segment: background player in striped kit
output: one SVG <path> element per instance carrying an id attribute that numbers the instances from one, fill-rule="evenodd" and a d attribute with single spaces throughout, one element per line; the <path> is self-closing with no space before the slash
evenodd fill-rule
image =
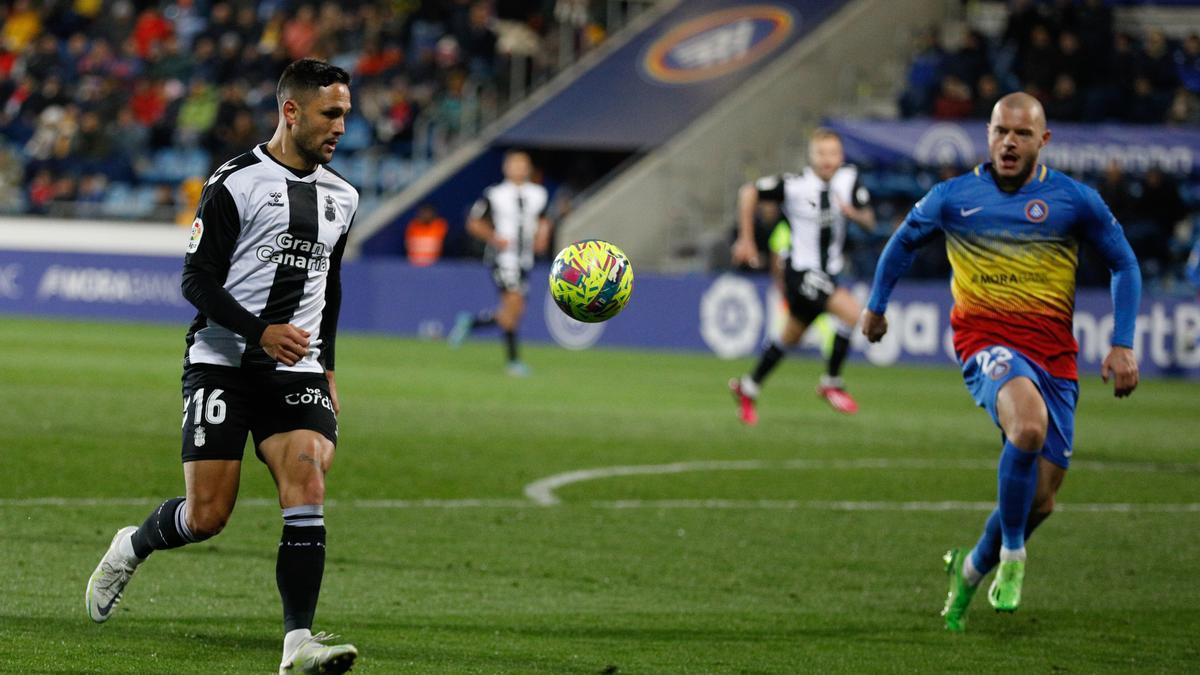
<path id="1" fill-rule="evenodd" d="M 184 373 L 183 455 L 186 497 L 165 500 L 140 526 L 120 529 L 89 581 L 85 600 L 90 618 L 106 622 L 135 570 L 154 551 L 179 547 L 215 536 L 227 524 L 236 500 L 245 441 L 252 434 L 258 456 L 269 468 L 277 485 L 284 524 L 277 555 L 276 578 L 283 606 L 285 633 L 280 673 L 339 673 L 349 669 L 358 654 L 353 645 L 326 645 L 331 636 L 310 633 L 324 570 L 326 538 L 323 516 L 325 476 L 332 463 L 338 431 L 336 414 L 340 408 L 334 382 L 334 344 L 341 297 L 340 264 L 350 226 L 358 205 L 358 192 L 328 167 L 351 108 L 349 75 L 338 67 L 307 58 L 287 66 L 277 85 L 279 123 L 271 140 L 223 164 L 207 182 L 193 226 L 183 270 L 183 294 L 199 311 L 187 337 Z"/>
<path id="2" fill-rule="evenodd" d="M 1114 316 L 1111 349 L 1102 364 L 1102 378 L 1113 378 L 1115 397 L 1129 396 L 1138 384 L 1138 365 L 1132 349 L 1141 285 L 1139 265 L 1118 221 L 1096 191 L 1038 162 L 1040 150 L 1051 139 L 1041 104 L 1027 93 L 1005 95 L 994 107 L 988 128 L 990 162 L 935 186 L 912 210 L 890 240 L 878 263 L 872 293 L 863 316 L 863 333 L 875 343 L 888 331 L 884 314 L 891 291 L 912 261 L 917 248 L 943 233 L 953 271 L 951 324 L 965 382 L 978 406 L 985 408 L 1004 435 L 999 463 L 997 503 L 974 550 L 951 549 L 944 558 L 951 583 L 943 613 L 947 630 L 964 631 L 967 607 L 984 575 L 999 566 L 987 598 L 997 611 L 1014 612 L 1020 604 L 1026 558 L 1025 541 L 1050 514 L 1073 453 L 1074 414 L 1078 396 L 1077 345 L 1072 333 L 1079 239 L 1092 241 L 1111 269 Z"/>
<path id="3" fill-rule="evenodd" d="M 809 165 L 803 173 L 764 177 L 740 188 L 738 202 L 739 235 L 733 250 L 734 264 L 762 265 L 754 238 L 754 212 L 760 198 L 778 202 L 791 229 L 790 248 L 782 257 L 782 283 L 790 314 L 779 340 L 769 342 L 752 372 L 728 382 L 739 408 L 739 415 L 744 424 L 757 424 L 756 402 L 762 383 L 789 350 L 799 343 L 808 327 L 821 314 L 827 312 L 841 321 L 824 374 L 816 391 L 840 412 L 855 413 L 858 405 L 845 390 L 840 371 L 849 350 L 850 335 L 862 309 L 854 296 L 837 282 L 844 266 L 843 251 L 848 220 L 873 230 L 875 221 L 867 190 L 859 184 L 857 167 L 845 164 L 841 138 L 831 130 L 819 128 L 812 133 L 809 144 Z"/>
<path id="4" fill-rule="evenodd" d="M 500 296 L 498 307 L 476 313 L 460 312 L 448 337 L 451 346 L 459 346 L 474 329 L 498 325 L 504 334 L 508 374 L 515 376 L 526 376 L 529 368 L 519 359 L 517 330 L 524 313 L 529 271 L 533 265 L 535 255 L 544 254 L 549 246 L 552 226 L 546 215 L 549 195 L 543 186 L 530 182 L 533 166 L 528 153 L 517 150 L 511 150 L 505 154 L 502 169 L 505 180 L 488 188 L 472 208 L 467 225 L 469 234 L 487 244 L 486 258 L 490 261 L 493 279 Z"/>

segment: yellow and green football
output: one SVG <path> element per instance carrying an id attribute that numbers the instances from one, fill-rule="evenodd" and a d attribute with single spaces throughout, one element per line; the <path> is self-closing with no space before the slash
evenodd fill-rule
<path id="1" fill-rule="evenodd" d="M 591 239 L 573 243 L 558 253 L 553 262 L 549 277 L 550 292 L 558 307 L 569 316 L 579 321 L 591 323 L 606 321 L 621 312 L 630 299 L 633 283 L 633 269 L 626 255 L 614 244 L 601 240 Z"/>

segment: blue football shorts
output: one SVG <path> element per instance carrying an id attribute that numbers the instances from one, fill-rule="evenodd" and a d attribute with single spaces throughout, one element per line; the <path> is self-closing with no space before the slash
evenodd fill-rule
<path id="1" fill-rule="evenodd" d="M 1048 426 L 1046 440 L 1040 455 L 1067 470 L 1073 451 L 1074 416 L 1079 390 L 1077 381 L 1052 376 L 1019 351 L 1011 347 L 995 345 L 981 350 L 964 361 L 962 371 L 965 383 L 977 405 L 986 409 L 996 426 L 1000 426 L 997 408 L 997 395 L 1005 383 L 1016 377 L 1028 377 L 1039 389 L 1048 411 Z"/>

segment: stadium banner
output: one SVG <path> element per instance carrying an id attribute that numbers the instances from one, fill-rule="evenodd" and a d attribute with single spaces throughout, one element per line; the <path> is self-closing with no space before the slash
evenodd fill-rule
<path id="1" fill-rule="evenodd" d="M 698 351 L 729 359 L 751 359 L 766 338 L 781 329 L 787 313 L 782 299 L 764 275 L 719 274 L 672 276 L 636 273 L 632 298 L 624 312 L 606 323 L 584 324 L 569 318 L 558 309 L 548 294 L 548 265 L 539 265 L 530 275 L 528 312 L 521 328 L 523 337 L 568 348 L 623 347 Z M 182 332 L 196 312 L 180 293 L 181 258 L 172 257 L 0 250 L 0 313 L 176 323 Z M 437 339 L 445 335 L 459 311 L 475 311 L 495 305 L 496 295 L 488 269 L 478 262 L 449 261 L 421 269 L 392 259 L 365 259 L 344 264 L 341 329 Z M 881 343 L 869 346 L 857 332 L 853 342 L 854 356 L 882 366 L 898 363 L 954 364 L 948 321 L 951 299 L 946 282 L 909 282 L 898 285 L 887 314 L 891 330 Z M 1144 376 L 1180 376 L 1200 380 L 1200 304 L 1193 298 L 1146 297 L 1142 299 L 1135 347 Z M 1114 326 L 1109 291 L 1089 288 L 1077 292 L 1075 326 L 1082 372 L 1097 374 Z M 818 323 L 800 350 L 814 356 L 833 330 Z M 852 287 L 861 298 L 868 293 L 865 283 Z M 478 339 L 495 339 L 495 334 L 482 333 Z"/>
<path id="2" fill-rule="evenodd" d="M 699 117 L 846 4 L 846 0 L 688 0 L 673 7 L 624 44 L 523 117 L 499 136 L 498 142 L 505 145 L 631 150 L 656 148 Z"/>
<path id="3" fill-rule="evenodd" d="M 1200 129 L 1151 125 L 1079 124 L 1055 123 L 1051 120 L 1052 140 L 1041 152 L 1041 159 L 1050 167 L 1071 172 L 1103 172 L 1111 161 L 1116 161 L 1125 171 L 1142 172 L 1153 166 L 1180 175 L 1200 173 Z M 885 165 L 907 162 L 928 166 L 970 166 L 987 159 L 986 128 L 983 119 L 957 122 L 922 120 L 879 121 L 835 119 L 827 121 L 827 125 L 842 135 L 847 158 L 853 162 L 869 165 Z"/>

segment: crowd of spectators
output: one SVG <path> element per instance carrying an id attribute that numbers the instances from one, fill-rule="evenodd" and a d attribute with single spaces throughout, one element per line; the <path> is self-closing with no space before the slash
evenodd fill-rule
<path id="1" fill-rule="evenodd" d="M 582 52 L 603 38 L 603 31 L 590 18 L 583 0 L 259 0 L 9 0 L 3 3 L 0 53 L 0 212 L 88 215 L 127 186 L 139 187 L 154 202 L 146 218 L 173 220 L 177 210 L 187 212 L 194 188 L 188 184 L 230 157 L 269 137 L 276 123 L 275 82 L 286 63 L 308 55 L 329 60 L 353 73 L 355 109 L 337 159 L 348 162 L 357 151 L 413 159 L 415 134 L 427 130 L 429 140 L 448 145 L 496 113 L 532 83 L 547 77 L 558 63 L 554 50 L 565 44 L 560 34 L 549 35 L 557 16 L 575 32 L 571 47 Z"/>
<path id="2" fill-rule="evenodd" d="M 1154 167 L 1139 175 L 1128 172 L 1113 161 L 1102 175 L 1081 177 L 1097 189 L 1121 224 L 1136 255 L 1148 287 L 1158 291 L 1186 290 L 1189 286 L 1183 283 L 1184 267 L 1190 251 L 1200 240 L 1200 231 L 1193 222 L 1198 195 L 1177 177 Z M 873 233 L 852 226 L 847 246 L 848 277 L 868 282 L 873 274 L 876 261 L 893 230 L 904 218 L 917 200 L 935 184 L 961 174 L 967 168 L 958 166 L 924 167 L 909 164 L 902 167 L 875 167 L 863 172 L 862 180 L 872 193 L 872 203 L 880 226 Z M 952 271 L 943 246 L 926 246 L 919 250 L 910 274 L 918 278 L 945 278 Z M 1083 286 L 1107 286 L 1111 277 L 1097 251 L 1086 244 L 1081 248 L 1078 281 Z"/>
<path id="3" fill-rule="evenodd" d="M 935 28 L 920 32 L 898 105 L 901 117 L 922 117 L 945 120 L 988 119 L 995 101 L 1008 92 L 1024 90 L 1040 98 L 1050 122 L 1115 123 L 1179 126 L 1200 125 L 1200 34 L 1193 33 L 1174 42 L 1158 29 L 1130 31 L 1115 25 L 1112 3 L 1101 0 L 1009 0 L 1004 31 L 992 36 L 969 26 L 947 41 Z M 1115 162 L 1100 174 L 1075 176 L 1098 188 L 1124 227 L 1149 283 L 1169 287 L 1181 278 L 1184 261 L 1200 230 L 1192 221 L 1200 209 L 1200 185 L 1190 176 L 1174 176 L 1158 169 L 1128 174 Z M 940 174 L 951 175 L 963 167 L 876 167 L 876 181 L 909 185 L 884 192 L 879 207 L 894 220 L 901 219 L 909 206 Z M 1093 250 L 1081 251 L 1080 283 L 1106 285 L 1109 276 Z M 934 251 L 918 261 L 917 268 L 929 276 L 942 276 L 950 271 L 942 253 Z M 860 252 L 864 267 L 882 243 L 861 235 Z"/>
<path id="4" fill-rule="evenodd" d="M 900 115 L 954 119 L 987 117 L 994 102 L 1006 92 L 1024 90 L 1042 99 L 1050 119 L 1065 122 L 1110 122 L 1189 125 L 1200 123 L 1200 36 L 1194 33 L 1179 41 L 1169 40 L 1161 30 L 1129 31 L 1116 29 L 1112 5 L 1104 0 L 1057 0 L 1053 2 L 1011 0 L 1004 32 L 993 39 L 976 29 L 967 29 L 953 46 L 944 45 L 938 30 L 932 28 L 920 34 L 899 103 Z"/>

